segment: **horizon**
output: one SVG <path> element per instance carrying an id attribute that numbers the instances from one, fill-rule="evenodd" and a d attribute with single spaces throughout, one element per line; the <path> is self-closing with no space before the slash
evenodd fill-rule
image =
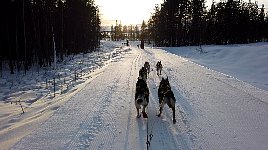
<path id="1" fill-rule="evenodd" d="M 116 20 L 120 23 L 124 25 L 137 25 L 142 24 L 142 21 L 148 21 L 151 15 L 154 11 L 155 5 L 163 3 L 163 0 L 145 0 L 147 1 L 139 0 L 134 1 L 130 0 L 115 0 L 111 1 L 107 0 L 96 0 L 95 3 L 99 8 L 100 12 L 101 24 L 101 26 L 110 26 L 115 25 Z M 263 3 L 267 12 L 268 5 L 268 1 L 266 0 L 258 0 L 257 2 L 259 6 L 260 8 Z M 206 2 L 206 7 L 209 8 L 212 3 L 212 0 Z M 220 0 L 215 0 L 216 3 L 220 2 Z M 246 2 L 250 1 L 250 0 L 243 0 Z M 251 1 L 251 2 L 255 2 L 257 1 L 252 0 Z M 143 5 L 140 4 L 142 3 Z M 128 5 L 123 5 L 126 4 Z"/>

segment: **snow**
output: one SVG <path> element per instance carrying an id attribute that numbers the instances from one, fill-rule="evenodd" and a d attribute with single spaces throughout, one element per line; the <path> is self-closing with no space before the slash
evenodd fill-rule
<path id="1" fill-rule="evenodd" d="M 268 91 L 268 77 L 267 79 L 268 71 L 268 66 L 267 68 L 268 60 L 268 43 L 253 43 L 255 44 L 233 45 L 228 45 L 218 46 L 216 45 L 202 46 L 203 53 L 200 53 L 200 47 L 193 47 L 195 46 L 190 47 L 170 48 L 160 48 L 169 52 L 186 58 L 191 61 L 201 65 L 223 73 L 229 75 L 238 79 L 249 83 L 257 87 Z"/>
<path id="2" fill-rule="evenodd" d="M 168 149 L 254 149 L 264 150 L 268 148 L 267 140 L 268 136 L 268 66 L 268 43 L 260 43 L 241 45 L 230 45 L 220 46 L 216 45 L 202 46 L 202 53 L 199 47 L 184 47 L 172 48 L 160 47 L 156 48 L 147 46 L 144 51 L 137 48 L 137 42 L 130 42 L 131 47 L 122 46 L 121 42 L 102 41 L 101 51 L 88 54 L 81 54 L 67 58 L 63 63 L 58 63 L 56 70 L 34 67 L 28 74 L 18 73 L 11 75 L 4 71 L 0 81 L 0 141 L 1 149 L 146 149 L 147 135 L 152 135 L 149 149 L 157 150 Z M 150 102 L 147 109 L 148 119 L 142 118 L 136 118 L 136 109 L 134 103 L 135 86 L 139 70 L 145 61 L 149 61 L 152 69 L 147 81 L 150 91 Z M 156 116 L 159 108 L 157 90 L 161 77 L 168 77 L 176 99 L 176 124 L 172 124 L 172 110 L 165 106 L 161 117 Z M 156 76 L 155 63 L 160 60 L 163 64 L 163 76 Z M 25 113 L 22 113 L 21 106 L 15 101 L 20 101 Z M 54 93 L 54 77 L 56 85 Z"/>

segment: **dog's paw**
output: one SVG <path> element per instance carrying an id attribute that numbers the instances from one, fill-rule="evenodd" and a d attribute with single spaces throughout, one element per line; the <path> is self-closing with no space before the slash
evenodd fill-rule
<path id="1" fill-rule="evenodd" d="M 173 122 L 173 124 L 176 124 L 176 119 L 174 119 Z"/>
<path id="2" fill-rule="evenodd" d="M 139 114 L 138 113 L 137 118 L 140 118 L 141 116 L 141 114 Z"/>
<path id="3" fill-rule="evenodd" d="M 162 116 L 160 115 L 162 114 L 157 114 L 158 117 Z"/>

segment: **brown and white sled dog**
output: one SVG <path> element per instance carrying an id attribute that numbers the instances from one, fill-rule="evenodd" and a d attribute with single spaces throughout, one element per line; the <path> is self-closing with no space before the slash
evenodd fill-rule
<path id="1" fill-rule="evenodd" d="M 146 61 L 144 65 L 144 69 L 145 68 L 148 75 L 149 75 L 150 71 L 150 66 L 149 62 Z"/>
<path id="2" fill-rule="evenodd" d="M 156 65 L 157 74 L 158 76 L 161 75 L 162 69 L 163 67 L 161 61 L 158 61 Z"/>
<path id="3" fill-rule="evenodd" d="M 149 102 L 149 89 L 145 80 L 140 77 L 139 76 L 137 83 L 136 83 L 135 100 L 135 104 L 137 111 L 137 118 L 139 118 L 141 116 L 140 111 L 142 105 L 143 109 L 142 107 L 142 113 L 144 118 L 147 118 L 147 113 L 146 115 L 145 109 L 147 106 Z"/>
<path id="4" fill-rule="evenodd" d="M 159 86 L 158 90 L 159 104 L 160 109 L 158 110 L 160 111 L 158 115 L 159 118 L 161 116 L 164 105 L 166 104 L 172 109 L 173 113 L 173 121 L 174 125 L 176 123 L 175 114 L 175 104 L 176 100 L 174 96 L 174 94 L 171 89 L 170 82 L 169 84 L 168 76 L 166 79 L 162 78 L 162 79 Z"/>

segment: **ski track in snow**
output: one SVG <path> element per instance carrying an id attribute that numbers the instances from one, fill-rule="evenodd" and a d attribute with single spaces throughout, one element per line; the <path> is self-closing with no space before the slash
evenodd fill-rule
<path id="1" fill-rule="evenodd" d="M 184 59 L 161 50 L 148 48 L 144 50 L 134 48 L 121 57 L 113 60 L 105 70 L 103 71 L 82 90 L 74 96 L 64 105 L 57 110 L 52 117 L 45 122 L 36 130 L 31 134 L 25 137 L 11 148 L 14 149 L 92 149 L 96 150 L 107 149 L 125 149 L 129 150 L 146 149 L 147 133 L 152 136 L 150 143 L 149 149 L 155 150 L 170 149 L 168 150 L 207 149 L 239 149 L 243 147 L 250 149 L 254 149 L 258 143 L 263 143 L 267 135 L 260 131 L 267 131 L 268 117 L 267 113 L 268 109 L 267 92 L 258 89 L 238 80 L 195 64 Z M 148 119 L 140 118 L 136 118 L 136 109 L 134 103 L 135 86 L 137 79 L 139 70 L 143 65 L 145 61 L 149 61 L 152 69 L 148 77 L 147 81 L 150 91 L 150 102 L 147 108 Z M 173 91 L 176 98 L 176 114 L 177 124 L 172 124 L 172 110 L 166 105 L 160 118 L 156 116 L 159 108 L 157 92 L 158 87 L 161 77 L 168 77 Z M 156 76 L 155 65 L 158 60 L 162 61 L 164 67 L 162 76 Z M 260 134 L 260 139 L 250 139 L 250 135 Z M 252 122 L 256 122 L 261 126 L 251 127 Z M 261 145 L 259 149 L 266 149 L 268 145 Z M 251 141 L 251 143 L 245 142 L 242 140 Z M 232 124 L 229 122 L 236 122 Z"/>

